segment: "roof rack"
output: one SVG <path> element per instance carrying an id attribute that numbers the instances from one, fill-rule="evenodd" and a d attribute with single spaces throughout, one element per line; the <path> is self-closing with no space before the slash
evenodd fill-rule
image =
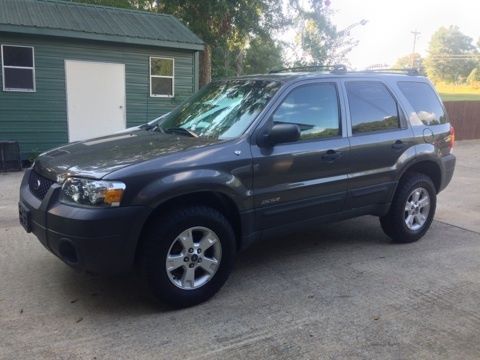
<path id="1" fill-rule="evenodd" d="M 270 74 L 286 72 L 304 71 L 307 72 L 324 71 L 328 71 L 334 74 L 357 73 L 382 73 L 401 74 L 405 74 L 411 76 L 416 76 L 421 75 L 418 69 L 414 68 L 387 68 L 369 69 L 353 71 L 348 71 L 347 66 L 342 64 L 337 64 L 333 65 L 310 65 L 306 66 L 290 67 L 272 70 L 269 72 Z"/>
<path id="2" fill-rule="evenodd" d="M 329 71 L 332 73 L 346 73 L 347 69 L 346 65 L 341 64 L 338 64 L 334 65 L 313 65 L 293 67 L 284 68 L 272 70 L 269 72 L 270 74 L 277 73 L 285 72 L 304 71 Z"/>
<path id="3" fill-rule="evenodd" d="M 387 68 L 383 69 L 382 68 L 378 69 L 369 69 L 358 72 L 363 72 L 370 73 L 368 72 L 381 73 L 403 73 L 411 76 L 415 76 L 420 75 L 420 72 L 415 68 Z"/>

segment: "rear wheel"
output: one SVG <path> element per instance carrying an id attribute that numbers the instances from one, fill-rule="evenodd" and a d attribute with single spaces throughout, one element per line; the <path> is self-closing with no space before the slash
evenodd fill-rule
<path id="1" fill-rule="evenodd" d="M 428 176 L 417 173 L 410 173 L 405 176 L 399 184 L 388 214 L 380 218 L 381 226 L 384 231 L 393 241 L 401 243 L 407 243 L 419 240 L 428 230 L 434 217 L 436 206 L 436 191 L 432 181 Z"/>
<path id="2" fill-rule="evenodd" d="M 227 279 L 232 269 L 235 255 L 235 237 L 231 226 L 227 219 L 215 209 L 202 206 L 193 206 L 188 208 L 175 211 L 171 214 L 163 217 L 159 217 L 158 221 L 153 221 L 146 233 L 144 257 L 144 268 L 146 277 L 151 290 L 158 299 L 175 307 L 183 307 L 190 306 L 203 302 L 211 297 L 220 289 Z"/>

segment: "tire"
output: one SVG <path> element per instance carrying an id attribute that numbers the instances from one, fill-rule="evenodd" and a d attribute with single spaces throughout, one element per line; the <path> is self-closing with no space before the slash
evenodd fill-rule
<path id="1" fill-rule="evenodd" d="M 157 221 L 152 222 L 145 233 L 143 259 L 143 268 L 147 283 L 155 297 L 162 302 L 176 308 L 193 306 L 207 300 L 220 290 L 232 271 L 236 250 L 236 244 L 234 232 L 230 223 L 221 213 L 212 208 L 204 206 L 192 206 L 187 208 L 179 209 L 166 216 L 159 216 Z M 193 241 L 193 247 L 189 239 L 189 233 Z M 167 263 L 167 255 L 172 260 Z M 202 243 L 207 250 L 201 249 Z M 173 270 L 167 270 L 167 266 Z"/>
<path id="2" fill-rule="evenodd" d="M 409 173 L 400 181 L 393 199 L 389 212 L 384 216 L 379 218 L 383 230 L 395 243 L 410 243 L 419 240 L 428 230 L 434 217 L 436 206 L 436 190 L 432 181 L 428 176 L 418 173 Z M 427 203 L 425 201 L 426 194 L 428 194 L 429 205 L 427 209 L 421 206 Z M 420 196 L 420 200 L 415 201 L 416 196 Z M 416 202 L 416 207 L 413 206 Z"/>

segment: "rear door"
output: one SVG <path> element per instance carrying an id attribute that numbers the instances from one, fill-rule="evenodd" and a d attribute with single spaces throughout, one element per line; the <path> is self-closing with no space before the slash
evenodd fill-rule
<path id="1" fill-rule="evenodd" d="M 266 229 L 342 211 L 346 200 L 349 145 L 346 133 L 342 132 L 344 125 L 339 96 L 338 84 L 333 81 L 312 81 L 294 86 L 286 91 L 268 116 L 268 122 L 261 127 L 270 126 L 274 123 L 294 123 L 300 127 L 301 137 L 298 142 L 278 144 L 270 148 L 264 148 L 252 143 L 252 151 L 254 166 L 254 197 L 258 229 Z"/>
<path id="2" fill-rule="evenodd" d="M 361 80 L 343 81 L 343 87 L 348 103 L 348 126 L 350 142 L 350 150 L 349 195 L 348 208 L 358 208 L 388 202 L 395 187 L 397 169 L 402 161 L 404 152 L 414 152 L 414 142 L 413 133 L 407 122 L 404 114 L 393 94 L 385 83 L 379 81 Z"/>

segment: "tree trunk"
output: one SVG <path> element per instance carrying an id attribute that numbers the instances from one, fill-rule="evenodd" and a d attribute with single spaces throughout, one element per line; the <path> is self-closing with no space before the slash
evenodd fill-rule
<path id="1" fill-rule="evenodd" d="M 200 88 L 207 84 L 211 81 L 211 49 L 210 45 L 205 45 L 205 50 L 200 53 L 200 65 L 199 84 Z"/>
<path id="2" fill-rule="evenodd" d="M 243 74 L 243 69 L 245 54 L 244 50 L 240 49 L 238 54 L 236 58 L 236 76 L 239 76 Z"/>

